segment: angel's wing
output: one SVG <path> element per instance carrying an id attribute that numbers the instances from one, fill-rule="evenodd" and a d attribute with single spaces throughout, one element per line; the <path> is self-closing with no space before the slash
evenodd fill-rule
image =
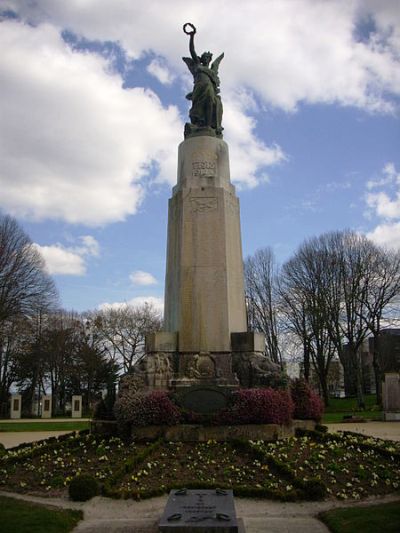
<path id="1" fill-rule="evenodd" d="M 219 65 L 224 56 L 224 53 L 223 53 L 215 59 L 211 66 L 211 68 L 215 73 L 219 73 L 218 72 Z"/>
<path id="2" fill-rule="evenodd" d="M 195 62 L 192 58 L 188 57 L 182 57 L 182 59 L 186 64 L 188 68 L 192 75 L 195 75 Z"/>

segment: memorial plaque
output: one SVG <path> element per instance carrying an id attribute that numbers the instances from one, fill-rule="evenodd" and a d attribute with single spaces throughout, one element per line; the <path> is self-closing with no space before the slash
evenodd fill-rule
<path id="1" fill-rule="evenodd" d="M 190 490 L 183 489 L 179 490 L 171 490 L 166 507 L 159 523 L 159 532 L 172 533 L 188 533 L 192 532 L 197 533 L 203 532 L 212 533 L 237 533 L 239 529 L 235 510 L 232 490 L 202 490 L 204 489 Z"/>
<path id="2" fill-rule="evenodd" d="M 227 407 L 229 399 L 230 391 L 223 388 L 209 385 L 211 386 L 194 386 L 183 391 L 177 399 L 184 408 L 201 414 L 212 414 L 219 410 Z"/>

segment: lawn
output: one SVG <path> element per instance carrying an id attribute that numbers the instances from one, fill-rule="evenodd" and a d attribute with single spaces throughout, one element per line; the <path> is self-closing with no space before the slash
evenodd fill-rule
<path id="1" fill-rule="evenodd" d="M 392 503 L 362 507 L 336 509 L 322 513 L 317 517 L 326 524 L 332 533 L 353 533 L 357 532 L 368 533 L 375 533 L 381 531 L 387 533 L 398 533 L 400 530 L 400 500 Z"/>
<path id="2" fill-rule="evenodd" d="M 86 421 L 71 421 L 64 422 L 58 421 L 40 422 L 20 422 L 16 423 L 8 422 L 0 422 L 0 432 L 25 432 L 48 431 L 75 431 L 84 430 L 89 428 L 90 422 Z"/>
<path id="3" fill-rule="evenodd" d="M 238 441 L 227 443 L 208 442 L 200 443 L 175 443 L 162 441 L 126 444 L 116 437 L 106 439 L 92 434 L 68 435 L 35 444 L 28 444 L 9 450 L 0 460 L 0 488 L 10 491 L 37 495 L 67 496 L 69 482 L 78 474 L 89 474 L 97 479 L 103 495 L 115 497 L 140 499 L 169 492 L 173 487 L 234 489 L 235 495 L 274 498 L 282 501 L 316 499 L 328 497 L 344 500 L 359 499 L 396 492 L 400 486 L 400 444 L 352 434 L 343 435 L 314 432 L 304 432 L 297 437 L 273 442 Z"/>
<path id="4" fill-rule="evenodd" d="M 379 406 L 376 405 L 376 395 L 365 395 L 364 399 L 365 405 L 365 409 L 361 410 L 359 409 L 356 398 L 330 398 L 330 405 L 325 408 L 325 412 L 322 419 L 322 423 L 338 423 L 342 422 L 344 416 L 349 415 L 367 419 L 382 420 L 383 416 L 382 412 Z"/>
<path id="5" fill-rule="evenodd" d="M 3 533 L 43 533 L 44 529 L 48 533 L 66 533 L 71 531 L 83 517 L 83 512 L 74 510 L 57 510 L 38 505 L 0 496 L 0 514 L 1 518 L 0 529 Z"/>

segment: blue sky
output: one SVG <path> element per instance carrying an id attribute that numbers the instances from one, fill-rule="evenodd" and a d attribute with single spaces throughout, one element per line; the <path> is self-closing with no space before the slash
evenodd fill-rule
<path id="1" fill-rule="evenodd" d="M 162 306 L 166 247 L 167 202 L 176 178 L 177 145 L 182 141 L 188 107 L 184 96 L 191 88 L 191 77 L 180 57 L 188 54 L 188 40 L 181 28 L 188 20 L 197 26 L 196 51 L 212 50 L 214 57 L 225 51 L 220 70 L 224 115 L 225 138 L 230 148 L 231 175 L 241 202 L 242 243 L 245 257 L 263 246 L 272 246 L 279 262 L 284 262 L 304 239 L 331 230 L 350 228 L 366 234 L 381 245 L 400 248 L 400 12 L 398 0 L 331 1 L 305 0 L 199 1 L 79 0 L 60 1 L 50 0 L 1 0 L 0 43 L 0 211 L 15 216 L 41 251 L 59 289 L 63 307 L 82 311 L 108 304 L 150 301 Z"/>

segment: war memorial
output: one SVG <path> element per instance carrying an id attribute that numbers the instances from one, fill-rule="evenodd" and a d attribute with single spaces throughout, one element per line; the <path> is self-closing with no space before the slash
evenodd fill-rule
<path id="1" fill-rule="evenodd" d="M 190 57 L 182 58 L 193 76 L 193 90 L 185 97 L 192 103 L 189 113 L 190 121 L 185 124 L 184 139 L 178 150 L 177 183 L 173 189 L 168 209 L 168 233 L 164 315 L 164 330 L 148 335 L 146 341 L 146 355 L 136 367 L 136 377 L 142 380 L 142 390 L 170 390 L 180 393 L 186 406 L 204 413 L 225 406 L 229 392 L 241 386 L 248 387 L 268 385 L 273 376 L 279 374 L 279 368 L 265 357 L 265 342 L 262 334 L 248 331 L 247 324 L 241 237 L 239 200 L 230 179 L 229 151 L 227 143 L 223 139 L 222 117 L 223 113 L 218 70 L 224 54 L 212 61 L 212 54 L 208 51 L 197 57 L 194 43 L 195 27 L 189 23 L 184 26 L 185 33 L 189 35 Z"/>
<path id="2" fill-rule="evenodd" d="M 183 58 L 193 77 L 193 90 L 186 96 L 190 103 L 189 117 L 178 152 L 177 183 L 169 199 L 164 329 L 147 335 L 145 353 L 131 372 L 122 378 L 112 420 L 95 417 L 91 429 L 19 446 L 6 452 L 0 448 L 0 489 L 23 496 L 39 496 L 42 503 L 68 496 L 72 500 L 82 502 L 100 494 L 110 499 L 94 499 L 79 531 L 154 531 L 176 533 L 202 532 L 227 533 L 277 531 L 323 531 L 314 516 L 307 521 L 294 502 L 285 516 L 280 509 L 273 518 L 265 499 L 293 502 L 320 499 L 327 510 L 334 500 L 360 500 L 370 496 L 392 495 L 400 487 L 400 448 L 396 444 L 351 433 L 328 435 L 326 426 L 318 426 L 323 410 L 322 400 L 301 380 L 290 381 L 266 356 L 263 334 L 248 330 L 241 239 L 239 201 L 230 180 L 228 144 L 223 140 L 223 107 L 220 93 L 219 68 L 223 54 L 213 61 L 210 51 L 198 56 L 195 49 L 195 27 L 188 22 L 183 28 L 189 39 L 190 57 Z M 81 396 L 73 396 L 73 411 L 81 417 Z M 15 397 L 12 404 L 16 419 L 20 416 L 20 397 Z M 148 507 L 132 500 L 143 500 L 153 498 Z M 386 410 L 393 416 L 398 407 L 397 403 Z M 234 495 L 245 499 L 234 502 Z M 236 517 L 235 502 L 241 519 Z"/>

